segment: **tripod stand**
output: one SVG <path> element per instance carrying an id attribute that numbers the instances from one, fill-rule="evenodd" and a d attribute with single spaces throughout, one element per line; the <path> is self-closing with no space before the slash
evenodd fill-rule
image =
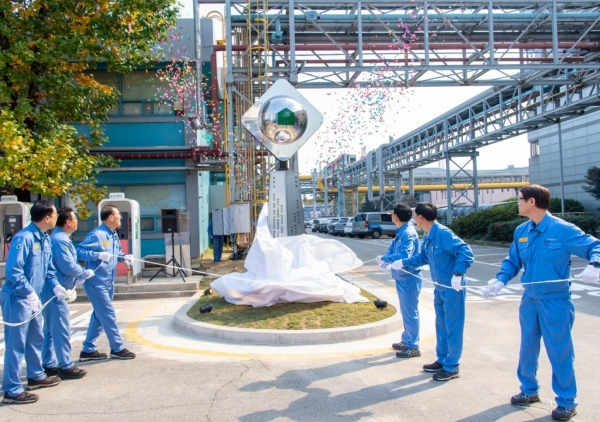
<path id="1" fill-rule="evenodd" d="M 172 254 L 171 259 L 167 262 L 165 267 L 160 268 L 150 279 L 149 282 L 151 282 L 159 273 L 164 272 L 168 276 L 167 268 L 171 263 L 173 268 L 173 272 L 172 277 L 175 277 L 178 273 L 184 282 L 186 282 L 184 275 L 187 277 L 187 273 L 181 268 L 181 266 L 175 257 L 174 246 L 174 232 L 171 232 L 171 244 Z M 180 254 L 181 252 L 181 246 L 180 248 Z"/>

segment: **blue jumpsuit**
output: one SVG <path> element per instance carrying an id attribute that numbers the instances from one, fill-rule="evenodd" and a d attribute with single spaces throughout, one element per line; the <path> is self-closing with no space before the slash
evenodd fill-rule
<path id="1" fill-rule="evenodd" d="M 420 268 L 407 267 L 402 270 L 392 270 L 392 276 L 396 283 L 396 288 L 399 299 L 404 329 L 400 340 L 409 348 L 414 349 L 419 349 L 419 341 L 420 321 L 418 307 L 420 293 L 422 285 L 421 272 Z M 418 253 L 419 249 L 419 244 L 418 235 L 412 223 L 408 222 L 401 227 L 397 229 L 396 236 L 382 260 L 387 263 L 392 263 L 400 259 L 410 258 Z"/>
<path id="2" fill-rule="evenodd" d="M 63 299 L 53 298 L 43 311 L 44 321 L 44 342 L 42 352 L 42 362 L 44 367 L 53 368 L 59 367 L 64 370 L 70 369 L 74 364 L 70 357 L 71 352 L 70 335 L 70 314 L 67 302 Z M 73 289 L 77 280 L 84 279 L 84 270 L 78 263 L 75 249 L 68 235 L 63 229 L 56 227 L 50 237 L 53 263 L 55 267 L 58 281 L 66 290 Z M 48 285 L 44 285 L 40 298 L 44 303 L 55 295 Z"/>
<path id="3" fill-rule="evenodd" d="M 528 395 L 537 394 L 540 387 L 536 376 L 540 349 L 540 341 L 542 337 L 552 368 L 552 388 L 557 395 L 556 399 L 557 405 L 569 409 L 576 408 L 576 384 L 574 364 L 574 352 L 571 331 L 574 320 L 574 306 L 572 301 L 569 282 L 542 283 L 527 285 L 531 282 L 566 279 L 570 278 L 570 266 L 571 254 L 592 261 L 600 262 L 600 240 L 586 234 L 577 227 L 547 213 L 538 225 L 529 220 L 516 228 L 508 256 L 504 260 L 496 278 L 505 284 L 524 268 L 521 280 L 524 290 L 519 310 L 519 318 L 521 329 L 521 345 L 517 375 L 521 384 L 521 392 Z"/>
<path id="4" fill-rule="evenodd" d="M 48 235 L 42 232 L 34 223 L 31 223 L 13 237 L 8 254 L 6 265 L 6 279 L 1 292 L 2 313 L 4 321 L 14 323 L 19 323 L 31 317 L 33 313 L 27 296 L 34 292 L 39 296 L 42 290 L 46 285 L 52 291 L 58 284 L 52 260 L 51 246 Z M 27 366 L 27 378 L 39 381 L 46 378 L 41 361 L 41 353 L 43 342 L 42 317 L 40 313 L 36 318 L 25 324 L 15 327 L 5 326 L 4 331 L 6 349 L 4 359 L 4 366 L 2 384 L 2 389 L 11 396 L 16 397 L 24 391 L 20 379 L 22 360 L 24 355 Z"/>
<path id="5" fill-rule="evenodd" d="M 125 348 L 120 336 L 116 320 L 116 315 L 112 301 L 114 294 L 114 280 L 116 276 L 116 269 L 118 261 L 123 261 L 124 256 L 117 233 L 102 224 L 88 234 L 84 240 L 76 248 L 78 259 L 85 262 L 85 269 L 94 269 L 95 275 L 86 281 L 83 286 L 85 292 L 93 306 L 93 311 L 91 316 L 86 338 L 83 344 L 83 352 L 91 353 L 96 350 L 95 342 L 104 328 L 112 351 L 119 352 Z M 112 255 L 108 262 L 99 261 L 98 256 L 100 252 L 107 252 Z"/>
<path id="6" fill-rule="evenodd" d="M 430 231 L 423 241 L 420 253 L 412 258 L 402 260 L 404 266 L 422 266 L 429 263 L 432 281 L 436 282 L 434 293 L 434 305 L 436 317 L 436 352 L 439 363 L 443 365 L 444 371 L 453 372 L 457 370 L 462 352 L 465 320 L 466 290 L 457 291 L 451 288 L 451 280 L 455 271 L 465 274 L 475 258 L 469 246 L 446 227 L 435 222 Z"/>

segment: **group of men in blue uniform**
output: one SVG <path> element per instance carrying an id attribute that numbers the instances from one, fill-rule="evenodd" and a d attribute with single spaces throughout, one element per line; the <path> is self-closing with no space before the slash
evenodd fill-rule
<path id="1" fill-rule="evenodd" d="M 133 256 L 124 254 L 115 231 L 120 225 L 120 213 L 114 206 L 108 205 L 101 210 L 101 225 L 92 231 L 76 249 L 68 236 L 77 230 L 77 218 L 71 208 L 64 207 L 57 211 L 52 202 L 41 199 L 33 205 L 30 211 L 32 222 L 13 237 L 6 261 L 6 278 L 1 293 L 1 303 L 4 322 L 5 351 L 2 387 L 4 392 L 3 403 L 23 404 L 36 402 L 39 396 L 25 391 L 20 380 L 22 360 L 24 356 L 27 366 L 27 390 L 56 386 L 64 379 L 80 379 L 86 374 L 85 370 L 75 366 L 71 358 L 69 309 L 66 300 L 67 292 L 82 284 L 94 308 L 79 361 L 107 359 L 108 354 L 97 352 L 95 342 L 104 328 L 111 348 L 110 357 L 117 359 L 133 359 L 136 355 L 124 347 L 119 334 L 112 302 L 117 261 L 126 261 L 130 266 L 133 262 Z M 78 260 L 85 261 L 85 269 L 78 264 Z M 49 237 L 46 232 L 53 229 Z"/>
<path id="2" fill-rule="evenodd" d="M 530 219 L 517 228 L 507 257 L 502 261 L 501 268 L 484 293 L 484 299 L 496 294 L 523 269 L 521 280 L 524 290 L 519 311 L 521 343 L 517 373 L 521 392 L 511 397 L 511 403 L 519 407 L 540 401 L 537 374 L 540 345 L 542 337 L 552 368 L 552 387 L 556 395 L 557 406 L 552 412 L 552 419 L 569 422 L 577 413 L 574 349 L 571 334 L 574 319 L 574 309 L 570 289 L 571 254 L 590 261 L 583 272 L 575 276 L 587 283 L 598 283 L 600 276 L 600 241 L 571 224 L 549 214 L 550 192 L 538 184 L 520 189 L 518 199 L 519 214 Z M 446 381 L 459 377 L 459 361 L 462 353 L 466 303 L 465 274 L 475 259 L 470 247 L 450 230 L 436 222 L 437 210 L 433 204 L 421 203 L 415 207 L 415 224 L 426 232 L 419 252 L 417 234 L 411 222 L 412 210 L 404 204 L 395 206 L 392 218 L 397 227 L 397 235 L 385 255 L 375 258 L 383 271 L 391 270 L 396 284 L 404 327 L 400 342 L 392 345 L 398 358 L 419 357 L 419 321 L 418 304 L 422 281 L 419 266 L 429 265 L 431 278 L 434 284 L 434 304 L 436 320 L 436 362 L 422 366 L 425 371 L 434 372 L 433 380 Z"/>

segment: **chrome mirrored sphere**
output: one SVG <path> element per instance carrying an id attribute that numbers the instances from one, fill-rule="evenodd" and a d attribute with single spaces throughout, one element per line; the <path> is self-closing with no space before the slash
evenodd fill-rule
<path id="1" fill-rule="evenodd" d="M 262 134 L 273 142 L 280 144 L 284 144 L 291 143 L 299 139 L 304 133 L 307 127 L 308 115 L 299 102 L 291 98 L 284 96 L 277 96 L 268 100 L 261 108 L 259 114 L 259 124 Z"/>

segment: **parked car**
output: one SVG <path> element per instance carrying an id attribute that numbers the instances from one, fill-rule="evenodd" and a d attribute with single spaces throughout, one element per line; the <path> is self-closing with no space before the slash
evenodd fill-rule
<path id="1" fill-rule="evenodd" d="M 328 222 L 327 227 L 327 231 L 325 231 L 329 234 L 333 234 L 334 233 L 335 225 L 339 219 L 338 217 L 334 217 L 336 218 L 331 218 Z"/>
<path id="2" fill-rule="evenodd" d="M 376 239 L 383 235 L 394 237 L 396 234 L 396 227 L 392 220 L 391 213 L 369 212 L 364 213 L 357 213 L 354 217 L 352 233 L 360 238 L 370 236 Z"/>
<path id="3" fill-rule="evenodd" d="M 333 232 L 333 235 L 338 236 L 345 236 L 344 228 L 348 219 L 347 217 L 341 217 L 335 224 Z"/>
<path id="4" fill-rule="evenodd" d="M 353 220 L 354 222 L 354 217 L 350 217 L 346 223 L 344 227 L 344 233 L 351 238 L 355 236 L 352 232 Z"/>
<path id="5" fill-rule="evenodd" d="M 320 221 L 322 220 L 318 219 L 314 219 L 312 222 L 312 225 L 311 230 L 313 233 L 318 231 L 319 229 Z"/>
<path id="6" fill-rule="evenodd" d="M 304 222 L 305 226 L 305 228 L 310 228 L 308 229 L 312 228 L 313 219 L 309 219 Z"/>
<path id="7" fill-rule="evenodd" d="M 317 230 L 321 233 L 327 233 L 327 227 L 329 222 L 329 218 L 325 218 L 320 220 L 319 230 Z"/>

